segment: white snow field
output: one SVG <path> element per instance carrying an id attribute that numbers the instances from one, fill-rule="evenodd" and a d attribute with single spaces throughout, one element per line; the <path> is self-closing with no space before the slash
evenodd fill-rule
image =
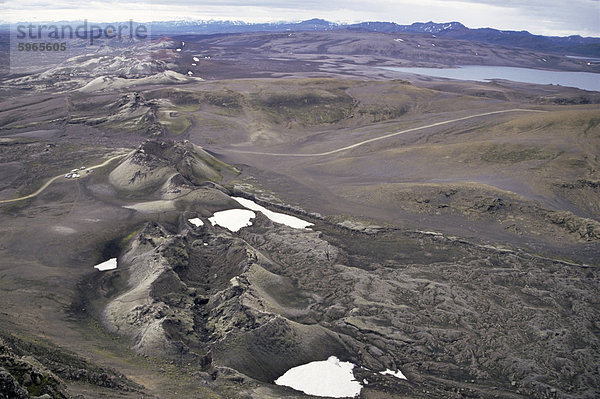
<path id="1" fill-rule="evenodd" d="M 97 270 L 102 271 L 113 270 L 117 268 L 117 260 L 116 258 L 112 258 L 93 267 L 97 269 Z"/>
<path id="2" fill-rule="evenodd" d="M 287 386 L 310 395 L 325 397 L 344 398 L 357 396 L 360 392 L 362 388 L 361 383 L 355 380 L 352 371 L 355 365 L 349 362 L 340 362 L 337 357 L 331 356 L 325 361 L 317 361 L 295 367 L 289 370 L 275 381 L 276 385 Z"/>
<path id="3" fill-rule="evenodd" d="M 313 223 L 308 222 L 294 216 L 289 215 L 272 211 L 265 208 L 257 204 L 253 201 L 245 198 L 239 197 L 231 197 L 243 206 L 254 211 L 257 211 L 262 213 L 273 222 L 286 225 L 293 228 L 300 229 L 306 228 L 313 225 Z"/>
<path id="4" fill-rule="evenodd" d="M 226 228 L 233 232 L 237 231 L 244 227 L 250 226 L 253 224 L 250 220 L 256 217 L 255 213 L 250 210 L 240 209 L 232 209 L 228 210 L 215 212 L 213 216 L 209 218 L 209 220 L 213 226 L 218 225 Z"/>

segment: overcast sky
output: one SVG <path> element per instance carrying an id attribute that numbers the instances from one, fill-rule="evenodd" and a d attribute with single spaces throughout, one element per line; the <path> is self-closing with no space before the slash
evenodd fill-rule
<path id="1" fill-rule="evenodd" d="M 194 19 L 237 20 L 251 22 L 296 21 L 314 18 L 320 18 L 337 22 L 386 21 L 407 24 L 414 22 L 445 22 L 458 21 L 471 28 L 486 27 L 509 30 L 528 30 L 534 34 L 600 36 L 600 0 L 384 0 L 357 1 L 353 0 L 264 0 L 253 2 L 238 0 L 209 0 L 205 1 L 189 0 L 90 1 L 72 0 L 0 0 L 0 20 L 12 22 L 24 21 L 75 20 L 85 19 L 98 22 L 111 22 L 132 19 L 137 21 Z"/>

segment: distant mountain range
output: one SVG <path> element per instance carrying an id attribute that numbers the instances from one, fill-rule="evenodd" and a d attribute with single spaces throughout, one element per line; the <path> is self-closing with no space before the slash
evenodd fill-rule
<path id="1" fill-rule="evenodd" d="M 304 31 L 355 30 L 370 32 L 429 34 L 442 38 L 476 41 L 535 50 L 596 57 L 600 56 L 600 38 L 583 37 L 579 36 L 557 37 L 534 35 L 526 31 L 505 31 L 489 28 L 471 29 L 458 22 L 440 23 L 431 22 L 402 25 L 390 22 L 365 22 L 354 24 L 341 24 L 319 19 L 313 19 L 300 22 L 261 23 L 257 24 L 237 21 L 185 21 L 155 22 L 151 23 L 151 33 L 156 34 L 211 34 L 234 33 Z"/>
<path id="2" fill-rule="evenodd" d="M 423 34 L 434 35 L 441 38 L 474 41 L 541 51 L 592 57 L 600 57 L 600 38 L 575 36 L 559 37 L 535 35 L 525 31 L 506 31 L 489 28 L 471 29 L 458 22 L 438 23 L 430 22 L 407 25 L 401 25 L 391 22 L 365 22 L 354 24 L 343 24 L 331 22 L 321 19 L 312 19 L 300 22 L 250 23 L 239 21 L 164 21 L 148 23 L 152 35 L 178 35 L 199 34 L 203 35 L 260 32 L 320 31 L 349 30 L 370 32 Z M 0 29 L 6 29 L 9 25 L 0 25 Z"/>

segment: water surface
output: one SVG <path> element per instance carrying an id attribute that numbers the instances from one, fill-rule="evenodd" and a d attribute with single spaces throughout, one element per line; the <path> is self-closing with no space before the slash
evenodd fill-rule
<path id="1" fill-rule="evenodd" d="M 501 79 L 519 82 L 538 84 L 552 84 L 594 91 L 600 91 L 600 74 L 585 72 L 574 72 L 550 71 L 526 68 L 495 66 L 466 65 L 454 68 L 430 68 L 386 67 L 380 67 L 389 70 L 407 73 L 452 79 L 478 81 L 487 81 L 495 79 Z"/>

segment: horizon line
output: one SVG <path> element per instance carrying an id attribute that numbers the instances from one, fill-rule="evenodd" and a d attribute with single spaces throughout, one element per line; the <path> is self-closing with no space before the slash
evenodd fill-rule
<path id="1" fill-rule="evenodd" d="M 409 24 L 401 24 L 393 21 L 373 20 L 351 21 L 353 22 L 339 21 L 331 21 L 321 18 L 316 17 L 304 20 L 282 20 L 263 22 L 249 22 L 237 19 L 173 19 L 142 21 L 136 21 L 135 19 L 107 21 L 95 21 L 87 19 L 63 20 L 46 20 L 24 21 L 13 22 L 0 20 L 0 26 L 11 25 L 15 25 L 27 23 L 33 24 L 48 23 L 76 23 L 85 22 L 99 24 L 106 24 L 123 23 L 131 21 L 138 24 L 169 23 L 176 23 L 180 22 L 191 23 L 216 23 L 220 22 L 239 23 L 249 26 L 256 25 L 298 24 L 313 21 L 321 21 L 343 27 L 367 23 L 385 23 L 400 26 L 411 26 L 417 24 L 425 24 L 432 23 L 437 25 L 452 24 L 459 24 L 470 30 L 489 29 L 504 32 L 525 32 L 535 36 L 552 37 L 567 37 L 596 38 L 600 39 L 600 36 L 584 36 L 580 34 L 560 35 L 546 35 L 533 33 L 527 30 L 521 30 L 503 29 L 491 27 L 484 27 L 472 28 L 459 21 L 439 22 L 435 22 L 431 20 L 425 22 L 419 21 L 415 21 Z"/>

